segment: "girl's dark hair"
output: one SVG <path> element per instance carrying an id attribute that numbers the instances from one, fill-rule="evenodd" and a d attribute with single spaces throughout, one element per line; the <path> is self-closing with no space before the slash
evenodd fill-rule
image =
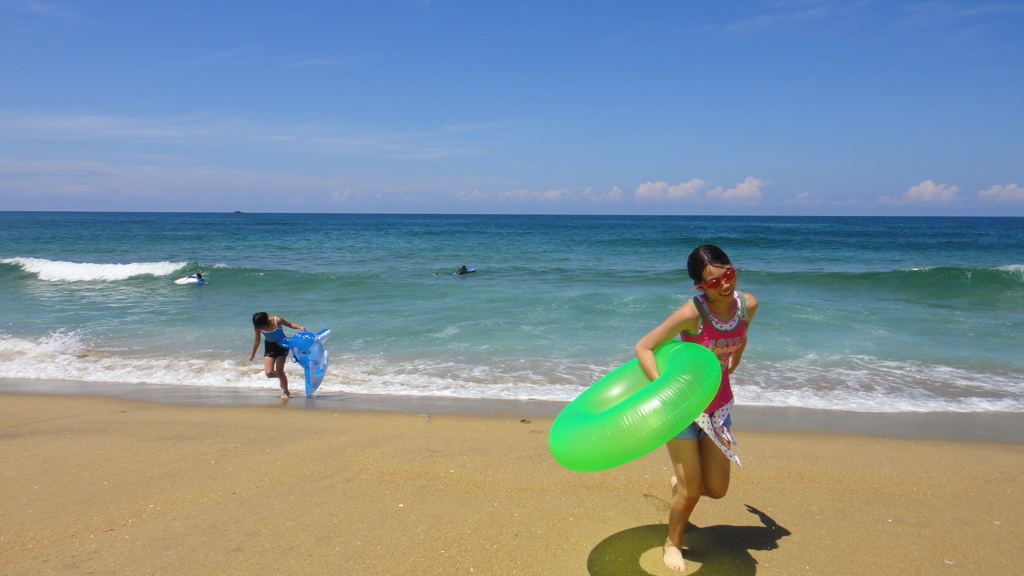
<path id="1" fill-rule="evenodd" d="M 708 265 L 719 267 L 732 267 L 731 261 L 724 251 L 713 245 L 703 245 L 694 249 L 690 254 L 688 258 L 687 267 L 688 274 L 694 282 L 695 286 L 703 283 L 703 272 Z"/>
<path id="2" fill-rule="evenodd" d="M 259 328 L 263 328 L 269 324 L 269 316 L 267 312 L 258 312 L 253 315 L 252 319 L 254 327 Z"/>

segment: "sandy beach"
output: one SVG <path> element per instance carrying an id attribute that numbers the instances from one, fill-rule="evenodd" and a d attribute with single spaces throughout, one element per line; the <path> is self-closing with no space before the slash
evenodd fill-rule
<path id="1" fill-rule="evenodd" d="M 483 416 L 290 409 L 277 403 L 258 406 L 180 406 L 111 397 L 4 395 L 0 406 L 0 572 L 6 574 L 512 574 L 617 575 L 670 574 L 659 562 L 669 494 L 667 457 L 663 450 L 607 472 L 580 475 L 558 467 L 547 451 L 550 418 L 512 414 Z M 900 439 L 818 433 L 739 431 L 744 470 L 735 470 L 731 490 L 725 500 L 700 502 L 687 535 L 689 572 L 707 575 L 786 574 L 1013 574 L 1024 560 L 1019 544 L 1024 540 L 1024 445 Z"/>

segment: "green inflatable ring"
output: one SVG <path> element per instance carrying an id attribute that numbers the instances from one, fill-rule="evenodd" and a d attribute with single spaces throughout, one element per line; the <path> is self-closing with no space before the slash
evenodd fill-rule
<path id="1" fill-rule="evenodd" d="M 639 458 L 665 443 L 697 418 L 713 400 L 721 381 L 722 369 L 717 357 L 708 349 L 697 344 L 672 341 L 656 350 L 655 357 L 661 376 L 651 383 L 635 359 L 616 369 L 590 387 L 566 407 L 553 422 L 549 436 L 549 447 L 556 461 L 567 469 L 578 472 L 594 472 L 609 469 Z"/>

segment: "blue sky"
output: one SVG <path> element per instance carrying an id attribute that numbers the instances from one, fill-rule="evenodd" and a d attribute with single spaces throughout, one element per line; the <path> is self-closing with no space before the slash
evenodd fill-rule
<path id="1" fill-rule="evenodd" d="M 129 210 L 162 211 L 851 215 L 1024 215 L 1024 4 L 1018 1 L 940 2 L 792 0 L 788 1 L 512 2 L 448 1 L 222 2 L 0 0 L 0 189 L 6 210 Z"/>

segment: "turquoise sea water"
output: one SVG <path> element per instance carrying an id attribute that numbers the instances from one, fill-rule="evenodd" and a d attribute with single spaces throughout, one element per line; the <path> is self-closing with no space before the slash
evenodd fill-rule
<path id="1" fill-rule="evenodd" d="M 605 373 L 630 359 L 635 342 L 694 293 L 684 268 L 687 253 L 702 242 L 725 248 L 739 271 L 739 287 L 762 301 L 743 363 L 733 379 L 738 403 L 877 411 L 1024 411 L 1024 220 L 1015 218 L 645 217 L 95 213 L 6 213 L 0 213 L 0 372 L 7 377 L 252 388 L 271 393 L 277 383 L 263 377 L 260 362 L 247 363 L 253 337 L 251 314 L 262 309 L 314 330 L 330 328 L 331 369 L 320 391 L 495 398 L 570 400 Z M 201 270 L 210 282 L 202 287 L 176 285 L 172 280 Z M 462 264 L 479 269 L 467 277 L 450 275 Z M 301 381 L 301 369 L 291 364 L 292 382 Z"/>

